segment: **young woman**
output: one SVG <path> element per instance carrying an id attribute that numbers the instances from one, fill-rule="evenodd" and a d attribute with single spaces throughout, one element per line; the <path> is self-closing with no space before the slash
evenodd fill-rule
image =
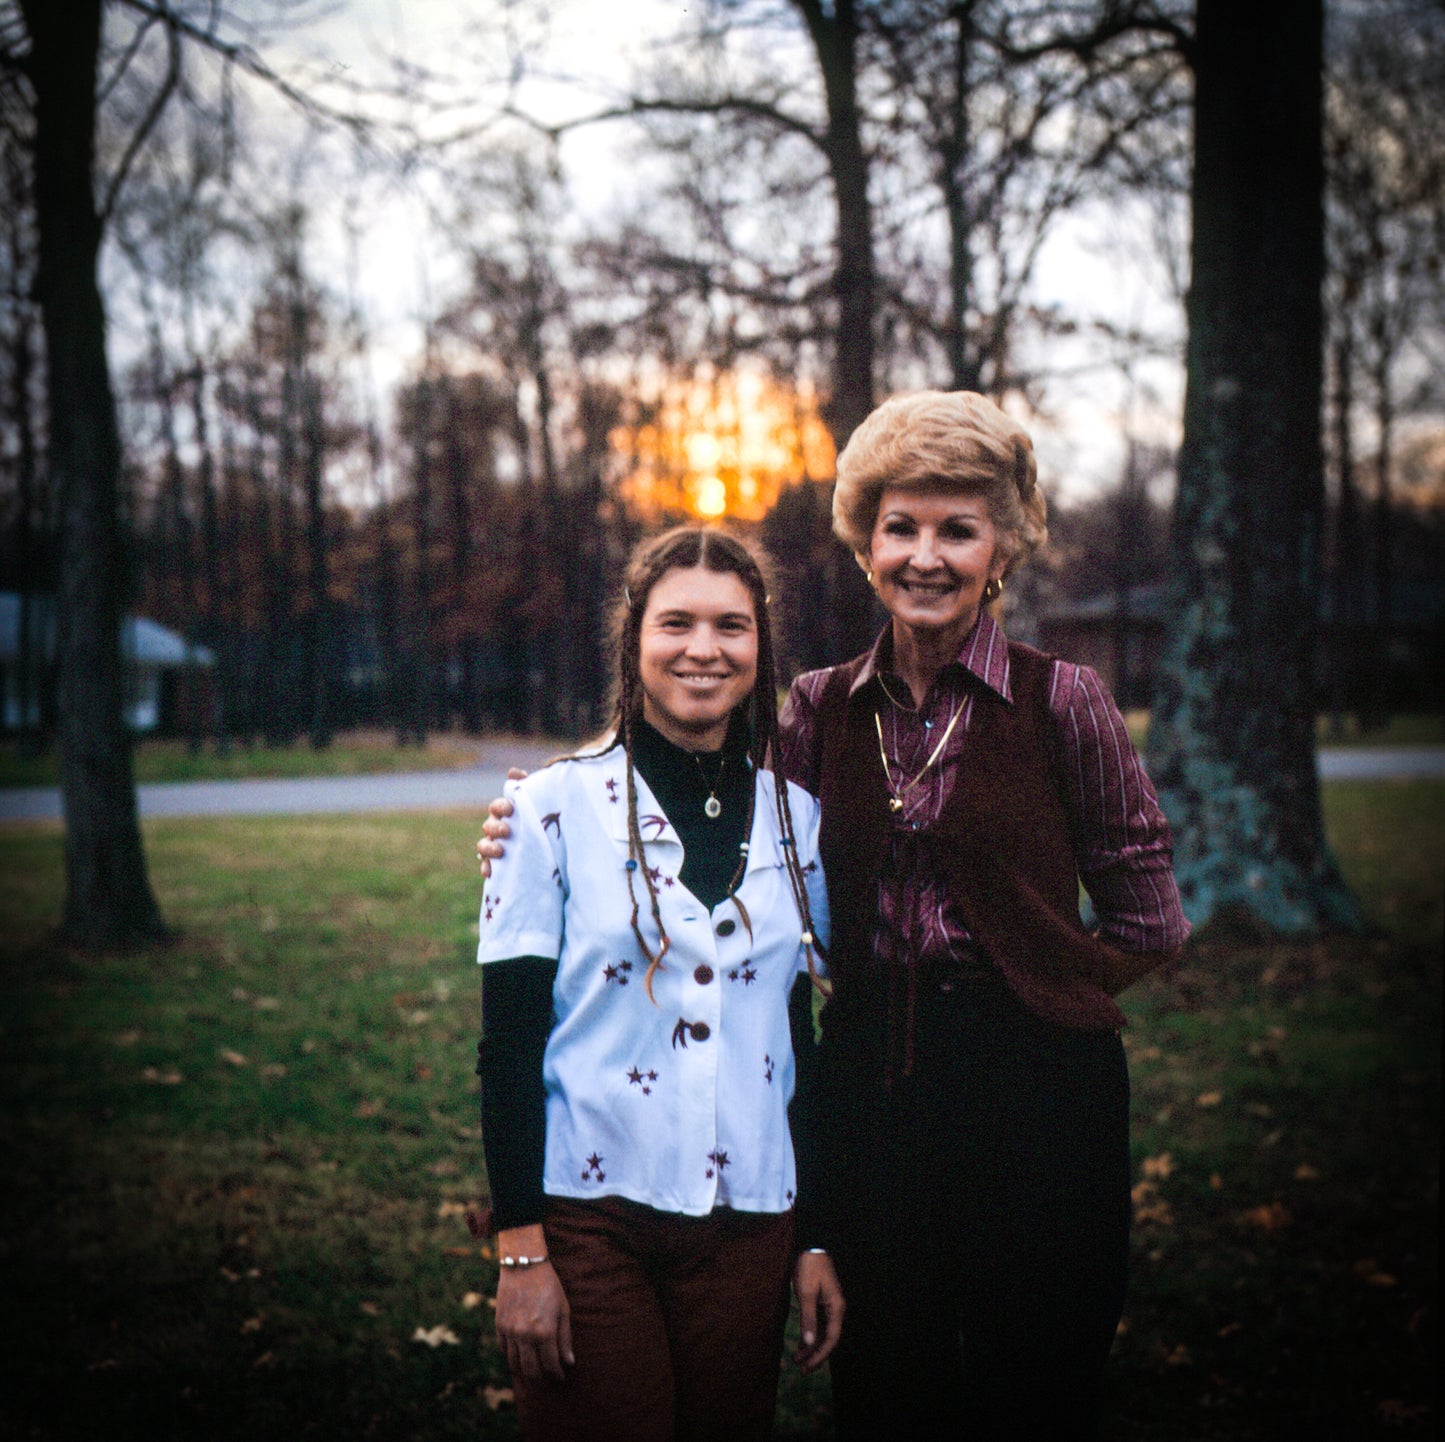
<path id="1" fill-rule="evenodd" d="M 500 1265 L 496 1320 L 527 1438 L 762 1439 L 770 1435 L 794 1247 L 797 1174 L 788 1117 L 797 1071 L 790 1029 L 811 1054 L 816 947 L 827 942 L 827 901 L 817 860 L 818 803 L 761 766 L 776 733 L 776 694 L 763 575 L 749 550 L 721 531 L 683 528 L 641 546 L 630 567 L 619 612 L 615 730 L 606 743 L 510 784 L 513 842 L 492 869 L 481 910 L 483 1126 Z M 819 1364 L 836 1343 L 843 1304 L 828 1258 L 815 1254 L 799 1272 L 806 1366 Z"/>

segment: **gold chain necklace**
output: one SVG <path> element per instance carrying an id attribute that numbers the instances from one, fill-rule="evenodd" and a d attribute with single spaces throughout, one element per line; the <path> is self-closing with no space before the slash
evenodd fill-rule
<path id="1" fill-rule="evenodd" d="M 891 769 L 884 745 L 879 711 L 875 707 L 875 724 L 886 783 L 890 794 L 889 809 L 895 813 L 902 810 L 905 797 L 922 779 L 939 757 L 947 743 L 962 711 L 965 697 L 956 704 L 945 731 L 920 771 L 896 791 L 893 786 Z"/>

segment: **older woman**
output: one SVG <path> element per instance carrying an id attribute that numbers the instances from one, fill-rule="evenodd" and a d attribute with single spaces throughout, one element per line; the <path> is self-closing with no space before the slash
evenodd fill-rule
<path id="1" fill-rule="evenodd" d="M 1172 873 L 1170 832 L 1114 703 L 1094 672 L 1007 640 L 987 611 L 1014 569 L 1046 540 L 1045 511 L 1029 436 L 992 401 L 971 393 L 927 392 L 893 398 L 868 417 L 839 457 L 833 528 L 857 555 L 890 618 L 873 647 L 850 663 L 797 677 L 781 718 L 775 764 L 821 802 L 820 848 L 831 910 L 833 994 L 824 1011 L 818 1087 L 794 1105 L 800 1165 L 797 1287 L 805 1297 L 833 1262 L 848 1305 L 842 1339 L 831 1359 L 837 1437 L 1086 1437 L 1094 1433 L 1100 1376 L 1123 1307 L 1129 1226 L 1128 1083 L 1115 994 L 1178 949 L 1188 934 Z M 490 817 L 480 853 L 497 856 L 505 803 Z M 1091 929 L 1079 917 L 1080 881 L 1097 917 Z"/>
<path id="2" fill-rule="evenodd" d="M 821 1139 L 824 1173 L 804 1195 L 799 1236 L 831 1252 L 849 1306 L 844 1336 L 831 1362 L 838 1436 L 1090 1436 L 1101 1372 L 1122 1310 L 1129 1224 L 1128 1086 L 1115 993 L 1180 947 L 1187 932 L 1172 874 L 1170 833 L 1114 704 L 1094 672 L 1008 641 L 986 611 L 1015 567 L 1045 540 L 1045 511 L 1029 436 L 993 402 L 972 393 L 927 392 L 890 399 L 859 428 L 839 458 L 833 528 L 856 554 L 891 619 L 871 650 L 851 662 L 797 678 L 780 724 L 780 769 L 822 801 L 820 848 L 831 903 L 833 996 L 823 1013 Z M 1098 917 L 1091 930 L 1079 918 L 1080 879 Z"/>

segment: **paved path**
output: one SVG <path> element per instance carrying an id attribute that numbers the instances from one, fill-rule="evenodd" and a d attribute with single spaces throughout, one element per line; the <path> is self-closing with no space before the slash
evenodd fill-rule
<path id="1" fill-rule="evenodd" d="M 534 747 L 529 753 L 499 760 L 492 756 L 477 766 L 456 770 L 359 776 L 151 784 L 138 787 L 139 810 L 144 817 L 332 813 L 402 810 L 468 809 L 480 818 L 486 802 L 500 791 L 509 759 L 523 765 L 536 765 L 546 756 Z M 1322 751 L 1319 758 L 1321 778 L 1375 780 L 1445 778 L 1445 748 L 1346 748 Z M 0 822 L 59 819 L 62 812 L 57 788 L 0 789 Z"/>

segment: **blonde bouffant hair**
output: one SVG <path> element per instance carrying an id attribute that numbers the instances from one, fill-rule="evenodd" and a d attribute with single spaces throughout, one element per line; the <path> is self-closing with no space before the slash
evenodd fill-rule
<path id="1" fill-rule="evenodd" d="M 973 392 L 922 391 L 894 396 L 875 409 L 853 434 L 837 460 L 837 481 L 832 503 L 834 533 L 865 563 L 883 489 L 893 487 L 925 493 L 955 493 L 983 498 L 1007 559 L 1006 576 L 1047 541 L 1046 502 L 1037 485 L 1037 469 L 1030 436 L 991 399 Z"/>

